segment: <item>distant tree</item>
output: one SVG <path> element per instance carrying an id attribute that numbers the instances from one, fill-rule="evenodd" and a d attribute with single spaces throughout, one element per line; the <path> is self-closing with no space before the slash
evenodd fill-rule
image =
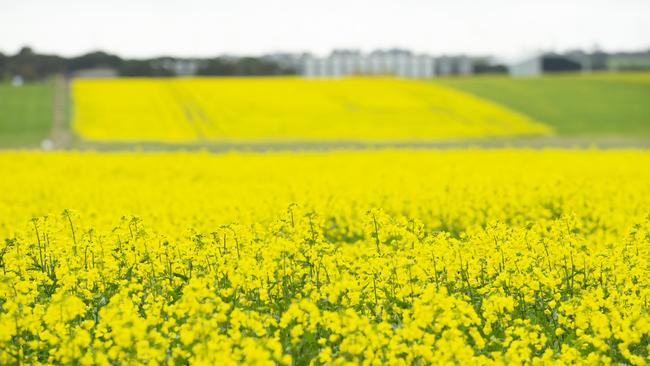
<path id="1" fill-rule="evenodd" d="M 66 68 L 68 72 L 74 72 L 79 70 L 102 67 L 107 67 L 117 69 L 121 67 L 123 60 L 119 57 L 115 55 L 112 55 L 102 51 L 98 51 L 90 53 L 84 55 L 68 59 L 66 63 Z"/>
<path id="2" fill-rule="evenodd" d="M 65 72 L 65 59 L 61 56 L 37 54 L 29 47 L 23 47 L 15 56 L 9 57 L 7 64 L 8 73 L 13 76 L 18 75 L 22 77 L 26 80 L 33 80 L 45 78 L 53 74 Z"/>
<path id="3" fill-rule="evenodd" d="M 124 60 L 121 64 L 118 70 L 121 76 L 144 77 L 169 77 L 175 75 L 173 71 L 161 66 L 150 60 Z"/>
<path id="4" fill-rule="evenodd" d="M 504 74 L 508 73 L 508 69 L 506 65 L 500 64 L 497 64 L 493 65 L 475 65 L 474 69 L 474 73 L 477 74 Z"/>
<path id="5" fill-rule="evenodd" d="M 213 58 L 205 61 L 202 66 L 197 69 L 197 75 L 206 76 L 222 76 L 235 75 L 236 70 L 234 62 L 226 60 L 223 58 Z"/>
<path id="6" fill-rule="evenodd" d="M 198 69 L 196 74 L 204 76 L 259 76 L 296 74 L 296 71 L 290 68 L 284 67 L 273 61 L 255 57 L 233 58 L 225 58 L 221 57 L 206 60 Z"/>
<path id="7" fill-rule="evenodd" d="M 5 79 L 6 75 L 6 70 L 8 59 L 8 57 L 1 52 L 0 53 L 0 82 L 1 82 Z"/>
<path id="8" fill-rule="evenodd" d="M 21 56 L 22 57 L 32 56 L 36 54 L 35 53 L 31 47 L 27 46 L 23 46 L 19 51 L 16 56 L 17 57 Z"/>
<path id="9" fill-rule="evenodd" d="M 270 75 L 279 74 L 279 66 L 272 62 L 263 60 L 256 58 L 250 57 L 246 57 L 238 60 L 236 64 L 236 75 Z"/>
<path id="10" fill-rule="evenodd" d="M 489 57 L 478 58 L 474 59 L 473 64 L 473 72 L 476 74 L 504 74 L 508 72 L 507 66 L 502 64 L 496 63 Z"/>

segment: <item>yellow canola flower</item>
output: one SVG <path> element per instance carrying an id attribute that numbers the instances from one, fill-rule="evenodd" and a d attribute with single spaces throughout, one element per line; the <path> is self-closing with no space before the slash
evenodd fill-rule
<path id="1" fill-rule="evenodd" d="M 52 296 L 47 310 L 43 318 L 46 324 L 51 326 L 60 323 L 65 323 L 83 314 L 86 310 L 86 306 L 83 301 L 74 295 L 59 291 Z"/>
<path id="2" fill-rule="evenodd" d="M 646 151 L 501 150 L 427 151 L 391 150 L 292 154 L 124 153 L 68 153 L 4 152 L 0 154 L 0 260 L 0 364 L 231 364 L 288 365 L 537 364 L 648 364 L 650 322 L 650 154 Z"/>
<path id="3" fill-rule="evenodd" d="M 327 80 L 286 77 L 252 78 L 198 78 L 176 79 L 127 78 L 106 80 L 75 80 L 72 85 L 74 129 L 84 139 L 99 141 L 153 141 L 175 143 L 203 141 L 236 142 L 336 141 L 346 140 L 367 141 L 412 141 L 469 137 L 532 135 L 550 134 L 550 128 L 523 115 L 488 101 L 426 81 L 359 77 Z"/>

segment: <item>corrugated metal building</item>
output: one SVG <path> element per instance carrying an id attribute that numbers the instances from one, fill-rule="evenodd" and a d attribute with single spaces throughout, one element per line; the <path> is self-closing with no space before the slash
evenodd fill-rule
<path id="1" fill-rule="evenodd" d="M 543 54 L 511 66 L 509 70 L 512 76 L 535 76 L 550 72 L 563 72 L 578 71 L 582 70 L 582 65 L 579 63 L 564 56 L 552 54 Z"/>

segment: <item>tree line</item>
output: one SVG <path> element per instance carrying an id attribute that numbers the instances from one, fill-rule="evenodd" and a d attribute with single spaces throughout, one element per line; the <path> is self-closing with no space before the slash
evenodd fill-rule
<path id="1" fill-rule="evenodd" d="M 179 65 L 189 67 L 191 74 L 205 76 L 251 76 L 274 75 L 287 75 L 296 74 L 296 69 L 263 57 L 221 57 L 198 59 L 182 59 L 170 57 L 163 57 L 147 59 L 124 59 L 119 56 L 100 51 L 90 53 L 75 57 L 64 57 L 57 55 L 40 54 L 27 46 L 14 55 L 6 55 L 0 52 L 0 80 L 19 76 L 28 81 L 44 79 L 55 74 L 73 75 L 82 70 L 102 68 L 108 68 L 113 70 L 120 76 L 159 77 L 169 77 L 179 75 Z"/>

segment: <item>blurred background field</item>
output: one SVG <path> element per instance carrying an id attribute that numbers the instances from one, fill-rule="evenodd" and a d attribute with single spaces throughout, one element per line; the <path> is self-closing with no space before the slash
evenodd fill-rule
<path id="1" fill-rule="evenodd" d="M 15 87 L 8 83 L 0 83 L 0 147 L 38 147 L 42 140 L 49 135 L 52 125 L 54 87 L 52 82 L 47 82 L 30 83 L 20 87 Z"/>
<path id="2" fill-rule="evenodd" d="M 530 135 L 542 135 L 552 133 L 549 128 L 502 106 L 429 82 L 383 78 L 310 79 L 293 78 L 194 78 L 190 79 L 140 79 L 78 80 L 73 83 L 74 116 L 73 129 L 83 139 L 109 142 L 114 141 L 194 142 L 207 141 L 275 142 L 316 141 L 421 141 L 453 138 Z"/>
<path id="3" fill-rule="evenodd" d="M 171 150 L 188 149 L 233 150 L 366 148 L 378 146 L 417 147 L 511 146 L 534 147 L 650 147 L 650 51 L 647 1 L 627 0 L 620 3 L 575 0 L 566 6 L 499 0 L 477 3 L 468 0 L 419 2 L 397 6 L 384 0 L 353 3 L 290 4 L 298 0 L 280 0 L 284 7 L 253 1 L 248 6 L 195 0 L 192 6 L 179 7 L 172 1 L 114 4 L 105 9 L 77 0 L 63 0 L 60 6 L 27 0 L 0 7 L 0 149 L 26 149 Z M 253 15 L 260 16 L 251 23 L 237 21 Z M 118 28 L 115 18 L 124 20 Z"/>
<path id="4" fill-rule="evenodd" d="M 650 137 L 650 73 L 599 73 L 587 74 L 551 75 L 539 78 L 513 78 L 502 76 L 454 78 L 437 79 L 437 83 L 473 94 L 512 109 L 551 126 L 557 134 L 563 135 L 616 136 L 641 136 Z"/>
<path id="5" fill-rule="evenodd" d="M 156 149 L 207 147 L 213 148 L 239 146 L 263 149 L 271 145 L 277 148 L 380 145 L 447 146 L 470 144 L 481 146 L 519 145 L 536 147 L 584 145 L 647 146 L 650 134 L 650 72 L 600 72 L 591 74 L 568 73 L 522 78 L 494 75 L 488 76 L 441 77 L 428 80 L 402 80 L 385 77 L 371 78 L 308 79 L 291 77 L 228 78 L 224 77 L 72 79 L 70 88 L 62 87 L 52 79 L 13 86 L 7 82 L 0 84 L 0 148 L 33 148 L 44 147 L 65 148 L 69 147 L 113 149 L 140 146 Z"/>

